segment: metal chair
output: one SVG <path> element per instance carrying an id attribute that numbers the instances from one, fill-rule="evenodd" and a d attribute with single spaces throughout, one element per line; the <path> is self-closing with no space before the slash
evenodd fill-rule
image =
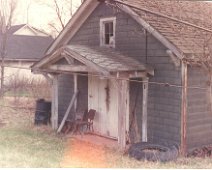
<path id="1" fill-rule="evenodd" d="M 96 110 L 92 109 L 88 110 L 90 111 L 84 113 L 82 120 L 76 119 L 78 120 L 75 120 L 74 124 L 74 128 L 72 132 L 72 134 L 75 132 L 79 132 L 81 134 L 83 133 L 83 129 L 85 125 L 86 127 L 86 131 L 88 130 L 94 132 L 93 123 L 94 118 L 96 113 Z"/>

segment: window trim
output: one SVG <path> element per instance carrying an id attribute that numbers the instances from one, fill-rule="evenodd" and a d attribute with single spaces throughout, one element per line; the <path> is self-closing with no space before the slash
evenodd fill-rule
<path id="1" fill-rule="evenodd" d="M 116 25 L 116 17 L 108 17 L 106 18 L 100 18 L 100 46 L 107 47 L 111 47 L 115 48 L 115 43 L 116 45 L 115 41 Z M 105 26 L 104 28 L 105 23 L 109 23 L 107 22 L 113 22 L 113 33 L 114 33 L 113 35 L 114 39 L 114 43 L 112 44 L 105 44 Z"/>

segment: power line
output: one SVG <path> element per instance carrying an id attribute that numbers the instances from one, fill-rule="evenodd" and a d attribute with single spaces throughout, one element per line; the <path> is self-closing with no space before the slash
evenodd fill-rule
<path id="1" fill-rule="evenodd" d="M 123 80 L 131 82 L 144 83 L 144 82 L 149 84 L 158 85 L 169 87 L 183 88 L 183 86 L 181 85 L 174 84 L 166 82 L 162 82 L 148 81 L 148 82 L 141 80 L 129 79 L 121 77 L 109 76 L 103 76 L 98 74 L 94 74 L 80 73 L 74 73 L 81 76 L 86 76 L 91 75 L 89 76 L 99 77 L 101 79 L 110 79 L 119 80 Z M 209 89 L 205 87 L 195 86 L 189 86 L 186 88 L 191 89 L 196 89 L 207 90 Z M 22 67 L 14 66 L 6 66 L 4 67 L 15 68 L 22 69 L 31 70 L 31 68 Z"/>

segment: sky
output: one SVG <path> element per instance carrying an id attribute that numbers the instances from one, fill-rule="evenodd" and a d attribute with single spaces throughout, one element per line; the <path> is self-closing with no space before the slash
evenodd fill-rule
<path id="1" fill-rule="evenodd" d="M 29 24 L 29 25 L 42 30 L 56 37 L 57 33 L 57 32 L 50 24 L 55 26 L 59 30 L 61 30 L 61 28 L 57 18 L 54 2 L 53 0 L 16 0 L 17 4 L 13 21 L 13 25 L 20 24 Z M 70 0 L 58 0 L 60 7 L 60 9 L 63 9 L 63 14 L 62 14 L 64 23 L 65 22 L 66 24 L 71 17 L 70 12 L 71 5 Z M 72 0 L 72 6 L 73 14 L 81 4 L 81 0 Z"/>

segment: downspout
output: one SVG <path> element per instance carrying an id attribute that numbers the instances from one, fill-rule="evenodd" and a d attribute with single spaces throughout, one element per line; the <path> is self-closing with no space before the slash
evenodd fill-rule
<path id="1" fill-rule="evenodd" d="M 187 146 L 186 142 L 187 136 L 187 103 L 188 87 L 188 75 L 187 64 L 186 62 L 182 62 L 181 68 L 182 74 L 182 93 L 181 114 L 181 143 L 180 152 L 182 156 L 186 156 L 187 152 Z"/>

